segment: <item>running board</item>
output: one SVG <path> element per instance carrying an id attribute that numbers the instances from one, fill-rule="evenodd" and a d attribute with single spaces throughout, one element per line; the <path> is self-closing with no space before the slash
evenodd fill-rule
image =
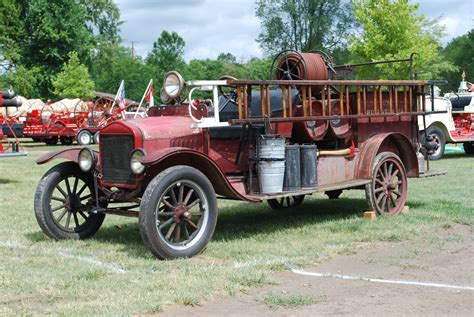
<path id="1" fill-rule="evenodd" d="M 328 184 L 319 186 L 313 189 L 304 189 L 297 191 L 292 191 L 273 194 L 260 194 L 247 195 L 246 197 L 256 200 L 264 200 L 281 198 L 294 196 L 305 195 L 310 195 L 317 192 L 323 192 L 336 190 L 343 189 L 349 189 L 359 187 L 371 183 L 371 180 L 363 179 L 354 179 L 330 184 Z"/>
<path id="2" fill-rule="evenodd" d="M 419 174 L 418 178 L 424 178 L 438 176 L 447 174 L 447 171 L 441 170 L 432 170 L 422 173 Z"/>

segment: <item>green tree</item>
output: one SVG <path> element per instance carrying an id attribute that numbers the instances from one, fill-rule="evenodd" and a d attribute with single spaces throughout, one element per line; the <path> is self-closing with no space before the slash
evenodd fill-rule
<path id="1" fill-rule="evenodd" d="M 24 37 L 24 25 L 21 19 L 21 6 L 14 0 L 2 0 L 0 3 L 0 64 L 4 71 L 8 71 L 12 65 L 13 65 L 17 62 L 21 55 L 22 49 L 21 45 L 19 45 L 20 39 Z"/>
<path id="2" fill-rule="evenodd" d="M 185 67 L 184 56 L 184 51 L 185 43 L 184 39 L 175 32 L 163 31 L 158 39 L 154 42 L 152 51 L 149 54 L 146 59 L 146 64 L 151 70 L 154 78 L 156 82 L 161 82 L 162 79 L 165 73 L 172 70 L 182 71 Z"/>
<path id="3" fill-rule="evenodd" d="M 414 64 L 415 71 L 419 74 L 419 78 L 436 79 L 441 72 L 454 69 L 453 65 L 442 58 L 439 53 L 440 44 L 439 40 L 443 30 L 433 21 L 428 20 L 422 15 L 417 15 L 418 4 L 411 5 L 408 0 L 356 0 L 354 4 L 355 10 L 355 16 L 361 27 L 360 34 L 351 37 L 350 51 L 355 57 L 355 62 L 376 61 L 395 59 L 408 58 L 411 53 L 417 53 Z M 371 67 L 357 69 L 359 78 L 373 78 L 394 79 L 409 78 L 409 63 L 392 63 L 390 64 L 381 64 Z"/>
<path id="4" fill-rule="evenodd" d="M 104 92 L 115 93 L 119 86 L 121 81 L 125 79 L 126 89 L 126 97 L 135 100 L 140 100 L 152 75 L 149 67 L 145 65 L 140 57 L 133 57 L 129 48 L 117 45 L 110 45 L 94 60 L 91 74 L 96 86 L 96 90 Z M 158 92 L 156 84 L 154 90 Z M 159 82 L 161 83 L 161 78 Z"/>
<path id="5" fill-rule="evenodd" d="M 77 52 L 69 52 L 69 62 L 64 64 L 63 69 L 52 83 L 54 87 L 54 94 L 62 98 L 72 98 L 91 99 L 94 95 L 94 83 L 90 78 L 87 68 L 80 63 Z"/>
<path id="6" fill-rule="evenodd" d="M 471 29 L 469 32 L 450 41 L 442 53 L 445 58 L 459 68 L 457 69 L 459 70 L 446 72 L 444 74 L 444 78 L 448 80 L 448 88 L 451 90 L 457 90 L 461 77 L 462 70 L 466 72 L 466 80 L 474 83 L 474 29 Z"/>
<path id="7" fill-rule="evenodd" d="M 345 46 L 347 37 L 353 24 L 352 11 L 352 7 L 348 1 L 338 0 L 257 0 L 256 16 L 261 20 L 262 31 L 257 40 L 265 51 L 271 54 L 274 54 L 287 49 L 291 49 L 299 51 L 322 50 L 331 52 L 338 47 Z"/>
<path id="8" fill-rule="evenodd" d="M 40 95 L 40 91 L 38 90 L 39 84 L 42 79 L 42 75 L 41 68 L 37 67 L 33 67 L 28 69 L 23 66 L 17 66 L 14 70 L 10 70 L 0 81 L 0 88 L 4 89 L 11 86 L 14 90 L 17 95 L 23 96 L 29 99 L 33 99 L 38 97 Z"/>

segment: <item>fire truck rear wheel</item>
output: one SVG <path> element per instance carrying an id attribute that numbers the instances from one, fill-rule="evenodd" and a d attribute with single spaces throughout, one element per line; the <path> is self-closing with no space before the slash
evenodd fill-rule
<path id="1" fill-rule="evenodd" d="M 394 216 L 400 214 L 404 207 L 407 197 L 407 178 L 405 168 L 402 162 L 398 156 L 391 152 L 382 152 L 377 155 L 373 164 L 373 174 L 371 183 L 366 185 L 366 196 L 369 208 L 377 213 L 377 214 L 385 216 Z"/>
<path id="2" fill-rule="evenodd" d="M 142 238 L 147 248 L 160 259 L 173 259 L 194 256 L 203 250 L 213 235 L 217 220 L 217 201 L 215 192 L 212 185 L 206 176 L 197 169 L 187 166 L 174 166 L 158 174 L 149 184 L 141 200 L 139 216 L 139 225 Z"/>
<path id="3" fill-rule="evenodd" d="M 53 167 L 43 176 L 38 185 L 35 195 L 34 205 L 35 215 L 38 223 L 44 233 L 51 238 L 56 239 L 85 239 L 95 234 L 102 224 L 106 214 L 98 214 L 90 212 L 95 204 L 94 199 L 94 188 L 92 176 L 81 171 L 75 162 L 63 162 Z"/>
<path id="4" fill-rule="evenodd" d="M 464 150 L 466 154 L 470 155 L 474 155 L 474 142 L 464 142 L 463 145 Z"/>
<path id="5" fill-rule="evenodd" d="M 86 130 L 81 130 L 77 135 L 77 140 L 78 144 L 83 145 L 88 145 L 92 144 L 93 140 L 93 137 L 91 133 L 90 132 Z"/>

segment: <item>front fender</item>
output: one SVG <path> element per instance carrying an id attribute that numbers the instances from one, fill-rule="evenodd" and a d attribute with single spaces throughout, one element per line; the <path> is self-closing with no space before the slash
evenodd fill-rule
<path id="1" fill-rule="evenodd" d="M 192 149 L 180 147 L 171 147 L 145 154 L 141 161 L 148 169 L 152 177 L 153 177 L 162 171 L 170 167 L 178 165 L 185 165 L 193 167 L 201 171 L 211 182 L 217 194 L 225 197 L 252 202 L 256 202 L 258 201 L 246 195 L 245 187 L 242 182 L 238 183 L 230 182 L 223 172 L 215 162 L 205 154 L 201 152 Z"/>
<path id="2" fill-rule="evenodd" d="M 74 148 L 70 149 L 63 149 L 56 151 L 46 153 L 39 157 L 35 162 L 39 165 L 44 164 L 56 159 L 61 158 L 78 163 L 78 157 L 79 151 L 83 148 Z M 93 151 L 96 153 L 97 155 L 97 151 Z"/>

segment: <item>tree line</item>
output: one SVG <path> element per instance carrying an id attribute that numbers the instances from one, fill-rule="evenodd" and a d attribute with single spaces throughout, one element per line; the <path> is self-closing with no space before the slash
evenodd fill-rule
<path id="1" fill-rule="evenodd" d="M 150 78 L 155 80 L 155 90 L 158 94 L 164 74 L 171 70 L 178 70 L 187 79 L 216 79 L 226 74 L 242 79 L 269 79 L 272 59 L 278 52 L 288 49 L 307 51 L 323 51 L 332 56 L 335 64 L 405 58 L 416 51 L 415 66 L 418 78 L 429 79 L 448 79 L 452 85 L 445 88 L 454 89 L 460 78 L 460 73 L 465 70 L 469 78 L 474 78 L 473 48 L 474 30 L 452 40 L 444 49 L 440 43 L 443 30 L 436 22 L 418 14 L 418 5 L 401 0 L 257 0 L 255 13 L 261 22 L 261 33 L 255 36 L 265 54 L 263 58 L 251 58 L 246 62 L 237 61 L 236 57 L 227 52 L 221 52 L 216 59 L 194 59 L 186 62 L 184 58 L 186 43 L 180 35 L 171 31 L 163 31 L 153 44 L 153 48 L 146 57 L 136 56 L 120 37 L 120 12 L 113 0 L 3 0 L 0 4 L 0 87 L 5 88 L 11 85 L 20 94 L 30 98 L 55 99 L 66 97 L 90 98 L 92 91 L 115 92 L 121 80 L 125 80 L 127 98 L 140 99 Z M 408 78 L 408 64 L 385 64 L 357 71 L 356 78 L 377 79 Z"/>

